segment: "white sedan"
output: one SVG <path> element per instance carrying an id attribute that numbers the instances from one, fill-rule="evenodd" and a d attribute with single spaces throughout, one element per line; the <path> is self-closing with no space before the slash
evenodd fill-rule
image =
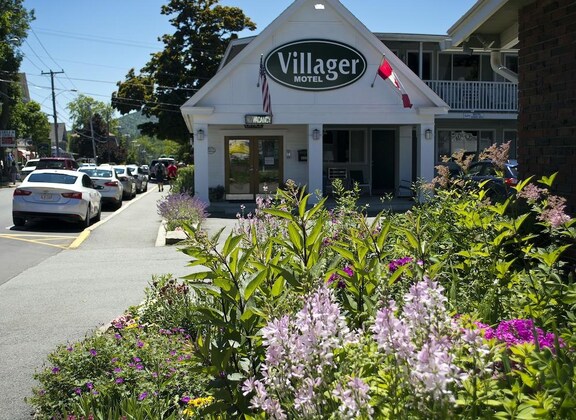
<path id="1" fill-rule="evenodd" d="M 117 176 L 114 168 L 109 165 L 104 165 L 93 168 L 87 167 L 80 167 L 79 171 L 88 174 L 101 193 L 103 204 L 110 203 L 117 209 L 122 206 L 123 196 L 123 185 Z"/>
<path id="2" fill-rule="evenodd" d="M 101 215 L 101 195 L 88 175 L 84 173 L 75 171 L 46 169 L 33 171 L 14 191 L 12 206 L 13 222 L 16 227 L 23 226 L 28 220 L 52 219 L 76 222 L 88 227 L 93 219 L 99 222 Z"/>

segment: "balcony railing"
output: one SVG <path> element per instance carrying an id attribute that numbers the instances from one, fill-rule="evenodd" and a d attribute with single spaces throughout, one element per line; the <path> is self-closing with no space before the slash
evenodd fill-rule
<path id="1" fill-rule="evenodd" d="M 469 112 L 518 112 L 518 88 L 517 84 L 506 82 L 455 81 L 431 80 L 424 82 L 436 93 L 451 107 L 450 111 Z"/>

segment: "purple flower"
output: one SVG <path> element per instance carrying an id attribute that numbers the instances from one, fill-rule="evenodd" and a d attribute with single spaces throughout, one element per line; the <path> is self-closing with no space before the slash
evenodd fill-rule
<path id="1" fill-rule="evenodd" d="M 183 396 L 180 401 L 184 403 L 185 404 L 186 404 L 192 399 L 188 396 Z"/>
<path id="2" fill-rule="evenodd" d="M 124 382 L 124 378 L 120 377 L 115 379 L 115 383 L 120 384 L 122 384 Z"/>
<path id="3" fill-rule="evenodd" d="M 94 349 L 90 349 L 89 352 L 92 356 L 96 356 L 97 355 L 97 351 Z"/>
<path id="4" fill-rule="evenodd" d="M 82 390 L 78 387 L 76 388 L 75 388 L 74 392 L 79 395 L 83 394 L 82 393 Z"/>
<path id="5" fill-rule="evenodd" d="M 117 340 L 121 340 L 122 338 L 122 337 L 119 333 L 115 333 L 114 336 Z"/>
<path id="6" fill-rule="evenodd" d="M 122 368 L 118 367 L 113 370 L 114 373 L 118 373 L 122 372 Z"/>
<path id="7" fill-rule="evenodd" d="M 413 258 L 409 257 L 406 257 L 398 259 L 392 261 L 388 264 L 389 270 L 389 271 L 393 273 L 394 272 L 399 268 L 413 261 Z"/>
<path id="8" fill-rule="evenodd" d="M 142 348 L 144 346 L 144 342 L 143 342 L 140 340 L 138 340 L 137 345 L 137 347 Z"/>
<path id="9" fill-rule="evenodd" d="M 52 368 L 52 373 L 55 374 L 59 373 L 61 369 L 58 367 L 56 366 Z"/>
<path id="10" fill-rule="evenodd" d="M 85 384 L 86 386 L 89 390 L 93 389 L 94 385 L 93 387 L 93 383 L 89 382 L 88 382 Z"/>
<path id="11" fill-rule="evenodd" d="M 354 275 L 354 271 L 353 270 L 350 266 L 345 266 L 347 267 L 344 267 L 343 271 L 350 277 L 352 277 Z"/>
<path id="12" fill-rule="evenodd" d="M 137 363 L 141 361 L 142 360 L 138 357 L 133 357 L 133 359 L 132 357 L 133 361 Z"/>
<path id="13" fill-rule="evenodd" d="M 147 392 L 144 392 L 139 395 L 138 400 L 141 401 L 147 398 L 148 394 Z"/>
<path id="14" fill-rule="evenodd" d="M 72 352 L 74 350 L 73 345 L 72 347 L 71 345 L 67 347 L 67 351 L 70 352 Z"/>

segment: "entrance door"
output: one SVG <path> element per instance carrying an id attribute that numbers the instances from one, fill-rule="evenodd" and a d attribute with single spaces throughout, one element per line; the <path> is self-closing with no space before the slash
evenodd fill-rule
<path id="1" fill-rule="evenodd" d="M 394 191 L 395 185 L 395 159 L 396 155 L 395 148 L 396 130 L 372 130 L 372 190 L 376 193 L 382 193 Z"/>
<path id="2" fill-rule="evenodd" d="M 268 136 L 226 137 L 226 173 L 227 177 L 226 190 L 226 200 L 233 200 L 238 199 L 245 200 L 254 200 L 257 194 L 275 193 L 283 179 L 282 154 L 282 137 Z"/>

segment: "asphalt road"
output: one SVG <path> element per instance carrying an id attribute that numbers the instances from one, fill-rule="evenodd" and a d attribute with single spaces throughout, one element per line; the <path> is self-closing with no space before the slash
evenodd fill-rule
<path id="1" fill-rule="evenodd" d="M 16 228 L 12 222 L 12 195 L 15 187 L 0 187 L 0 286 L 26 269 L 35 266 L 45 259 L 58 253 L 63 249 L 70 247 L 82 232 L 84 228 L 73 224 L 52 221 L 27 223 L 24 227 Z M 114 208 L 104 205 L 102 215 L 102 220 L 115 214 Z M 129 205 L 132 201 L 124 201 L 123 206 Z"/>
<path id="2" fill-rule="evenodd" d="M 34 371 L 42 367 L 47 355 L 60 344 L 76 341 L 123 313 L 126 308 L 139 303 L 144 295 L 144 290 L 154 275 L 171 274 L 177 278 L 190 273 L 193 269 L 186 266 L 189 258 L 173 246 L 157 246 L 161 220 L 156 211 L 157 201 L 163 196 L 152 183 L 148 192 L 140 195 L 86 232 L 70 232 L 75 237 L 82 235 L 85 239 L 76 249 L 49 247 L 37 249 L 43 245 L 26 243 L 20 241 L 0 242 L 3 255 L 5 249 L 25 261 L 25 267 L 20 266 L 0 287 L 0 420 L 31 419 L 31 408 L 23 401 L 35 384 L 33 377 Z M 213 231 L 223 226 L 232 226 L 235 220 L 219 219 L 208 219 L 205 224 L 206 228 Z M 0 200 L 4 199 L 5 190 L 1 190 Z"/>

